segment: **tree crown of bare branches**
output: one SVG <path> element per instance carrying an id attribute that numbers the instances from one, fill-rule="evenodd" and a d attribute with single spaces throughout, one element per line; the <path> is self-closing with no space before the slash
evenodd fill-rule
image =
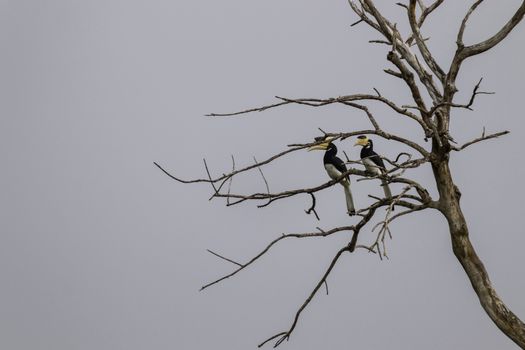
<path id="1" fill-rule="evenodd" d="M 468 45 L 464 43 L 464 36 L 470 16 L 484 0 L 477 0 L 469 8 L 459 26 L 456 42 L 457 46 L 448 71 L 442 68 L 430 51 L 427 45 L 428 38 L 423 37 L 422 28 L 427 18 L 443 4 L 443 0 L 434 1 L 428 6 L 421 0 L 409 0 L 408 4 L 398 3 L 406 12 L 411 32 L 404 38 L 395 24 L 385 17 L 372 0 L 349 1 L 349 5 L 358 18 L 352 27 L 363 22 L 380 35 L 381 39 L 369 42 L 388 45 L 390 49 L 386 57 L 393 67 L 385 69 L 385 73 L 401 81 L 411 93 L 413 104 L 399 105 L 374 88 L 375 93 L 346 95 L 330 98 L 291 98 L 276 96 L 276 103 L 231 113 L 211 113 L 211 117 L 228 117 L 263 111 L 293 104 L 317 108 L 335 104 L 343 105 L 363 113 L 371 125 L 371 129 L 342 132 L 326 132 L 321 130 L 323 137 L 330 136 L 340 140 L 359 135 L 373 135 L 402 144 L 416 154 L 402 153 L 394 160 L 385 159 L 391 167 L 389 171 L 380 177 L 392 184 L 402 184 L 401 191 L 390 199 L 370 196 L 375 201 L 370 205 L 357 211 L 358 220 L 355 224 L 324 230 L 318 227 L 312 232 L 282 234 L 272 241 L 256 255 L 246 262 L 240 263 L 210 250 L 210 253 L 235 265 L 236 270 L 202 286 L 203 290 L 239 273 L 254 263 L 275 245 L 285 239 L 296 238 L 328 237 L 344 231 L 353 232 L 351 241 L 339 249 L 331 259 L 325 272 L 298 310 L 289 328 L 266 339 L 259 346 L 274 340 L 274 347 L 289 339 L 298 322 L 300 315 L 323 285 L 342 254 L 359 249 L 374 253 L 381 259 L 388 257 L 385 239 L 391 237 L 390 224 L 398 218 L 426 209 L 439 210 L 447 219 L 455 254 L 467 274 L 480 300 L 482 306 L 498 327 L 518 345 L 525 348 L 525 325 L 504 304 L 493 289 L 486 271 L 468 239 L 468 229 L 459 204 L 461 193 L 453 181 L 448 162 L 450 152 L 463 150 L 471 145 L 505 135 L 509 130 L 486 134 L 484 127 L 480 136 L 461 145 L 456 144 L 450 130 L 450 119 L 453 108 L 471 109 L 478 95 L 491 93 L 480 90 L 482 79 L 474 86 L 469 101 L 462 103 L 455 102 L 456 80 L 462 64 L 469 58 L 491 49 L 503 40 L 522 19 L 525 13 L 525 1 L 523 1 L 512 17 L 497 33 L 483 41 Z M 324 142 L 318 139 L 312 142 L 288 145 L 288 148 L 261 161 L 254 160 L 253 164 L 238 168 L 233 155 L 231 171 L 217 177 L 212 177 L 206 159 L 203 163 L 207 177 L 189 180 L 178 178 L 156 163 L 154 164 L 167 175 L 180 183 L 206 183 L 211 185 L 212 193 L 210 199 L 223 198 L 228 207 L 249 201 L 259 202 L 258 207 L 265 207 L 282 199 L 305 194 L 311 201 L 305 212 L 319 217 L 316 211 L 316 193 L 336 184 L 350 174 L 359 177 L 358 181 L 372 178 L 368 172 L 352 167 L 338 178 L 313 187 L 292 189 L 280 192 L 272 192 L 263 171 L 264 166 L 278 159 Z M 384 130 L 377 121 L 369 105 L 375 103 L 382 104 L 396 114 L 411 120 L 420 126 L 424 141 L 430 141 L 430 146 Z M 235 176 L 252 171 L 258 172 L 265 184 L 266 192 L 245 194 L 232 192 L 232 181 Z M 411 170 L 428 163 L 432 167 L 439 195 L 437 199 L 432 198 L 425 187 L 405 175 Z M 387 208 L 386 213 L 370 230 L 376 234 L 370 244 L 357 244 L 358 236 L 362 229 L 376 217 L 381 206 Z M 394 214 L 392 210 L 394 205 L 404 209 Z M 359 165 L 361 161 L 352 161 L 346 157 L 347 163 Z M 432 106 L 425 104 L 425 98 L 430 98 Z"/>

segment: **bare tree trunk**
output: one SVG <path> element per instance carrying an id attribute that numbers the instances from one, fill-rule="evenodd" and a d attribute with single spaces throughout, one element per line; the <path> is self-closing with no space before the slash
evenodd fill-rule
<path id="1" fill-rule="evenodd" d="M 453 181 L 448 162 L 448 154 L 443 159 L 433 164 L 433 168 L 440 196 L 439 205 L 439 209 L 444 215 L 448 221 L 452 244 L 453 252 L 463 267 L 466 273 L 469 278 L 482 306 L 488 315 L 502 332 L 514 341 L 521 348 L 525 349 L 525 324 L 511 311 L 507 308 L 496 292 L 492 285 L 487 272 L 482 262 L 477 255 L 469 239 L 469 234 L 468 227 L 460 206 L 460 193 Z"/>

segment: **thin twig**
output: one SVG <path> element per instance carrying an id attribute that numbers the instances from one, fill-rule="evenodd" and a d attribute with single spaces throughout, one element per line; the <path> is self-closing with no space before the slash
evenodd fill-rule
<path id="1" fill-rule="evenodd" d="M 298 322 L 300 316 L 303 311 L 308 305 L 311 301 L 319 289 L 324 283 L 339 259 L 341 255 L 350 249 L 346 246 L 339 250 L 333 258 L 327 269 L 322 277 L 298 310 L 295 316 L 292 324 L 290 328 L 285 332 L 281 332 L 267 339 L 257 346 L 261 347 L 270 340 L 274 340 L 276 338 L 280 338 L 275 342 L 274 347 L 279 346 L 283 341 L 288 340 L 290 336 L 294 330 Z"/>
<path id="2" fill-rule="evenodd" d="M 315 209 L 316 203 L 316 198 L 314 194 L 310 192 L 311 193 L 309 193 L 312 199 L 312 203 L 311 207 L 307 210 L 305 210 L 306 215 L 307 214 L 311 214 L 313 212 L 318 221 L 320 219 L 318 215 L 318 214 Z"/>
<path id="3" fill-rule="evenodd" d="M 262 178 L 265 184 L 266 188 L 268 194 L 270 194 L 270 190 L 269 185 L 261 168 L 262 167 L 257 167 Z M 255 156 L 253 156 L 253 157 L 255 164 L 258 164 L 257 160 Z"/>
<path id="4" fill-rule="evenodd" d="M 229 179 L 228 184 L 228 189 L 227 193 L 230 194 L 231 192 L 231 187 L 233 179 L 233 177 L 232 175 Z M 233 154 L 231 155 L 232 163 L 232 169 L 231 173 L 235 172 L 235 160 Z M 230 204 L 229 200 L 229 196 L 227 199 L 227 205 L 229 205 Z M 220 188 L 219 189 L 220 191 Z"/>
<path id="5" fill-rule="evenodd" d="M 253 257 L 245 264 L 240 264 L 239 268 L 230 273 L 223 276 L 213 281 L 202 286 L 199 291 L 201 291 L 235 275 L 252 264 L 264 255 L 269 251 L 271 247 L 282 240 L 289 238 L 303 238 L 322 237 L 326 237 L 338 232 L 353 230 L 355 226 L 342 226 L 330 230 L 318 232 L 302 233 L 298 233 L 284 234 L 278 237 L 269 243 L 263 250 Z"/>
<path id="6" fill-rule="evenodd" d="M 208 252 L 224 260 L 234 264 L 238 266 L 242 267 L 243 265 L 235 261 L 218 254 L 218 253 L 211 251 L 213 250 L 207 249 Z"/>
<path id="7" fill-rule="evenodd" d="M 459 147 L 452 147 L 452 149 L 456 151 L 460 151 L 476 143 L 487 140 L 500 137 L 509 133 L 511 132 L 507 130 L 503 131 L 487 135 L 486 136 L 483 130 L 482 136 L 468 142 Z"/>

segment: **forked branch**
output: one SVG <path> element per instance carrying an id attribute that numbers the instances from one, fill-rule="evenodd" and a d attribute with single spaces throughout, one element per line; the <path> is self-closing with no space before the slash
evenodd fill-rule
<path id="1" fill-rule="evenodd" d="M 300 316 L 303 311 L 308 305 L 326 280 L 339 259 L 343 253 L 349 251 L 349 247 L 345 246 L 338 251 L 333 258 L 323 276 L 318 282 L 312 291 L 303 303 L 296 313 L 293 321 L 291 327 L 287 331 L 281 332 L 267 339 L 258 345 L 258 347 L 262 347 L 268 342 L 277 339 L 274 345 L 275 348 L 280 345 L 284 341 L 289 339 L 297 324 Z"/>

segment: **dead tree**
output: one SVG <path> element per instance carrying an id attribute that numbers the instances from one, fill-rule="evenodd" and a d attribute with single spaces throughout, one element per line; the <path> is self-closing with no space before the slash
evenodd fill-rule
<path id="1" fill-rule="evenodd" d="M 438 0 L 429 5 L 420 0 L 409 0 L 408 4 L 398 3 L 406 12 L 411 31 L 404 35 L 376 6 L 373 0 L 348 1 L 351 8 L 359 18 L 353 25 L 364 23 L 381 35 L 381 39 L 372 42 L 389 46 L 387 58 L 392 67 L 383 72 L 398 79 L 409 89 L 413 102 L 400 106 L 374 89 L 375 94 L 356 94 L 324 99 L 320 98 L 292 98 L 278 97 L 274 104 L 232 113 L 214 114 L 209 116 L 232 116 L 276 108 L 286 105 L 297 104 L 309 107 L 321 107 L 334 104 L 341 104 L 362 112 L 371 124 L 371 129 L 345 132 L 323 132 L 323 136 L 316 141 L 289 145 L 287 149 L 266 159 L 238 169 L 233 158 L 231 171 L 216 178 L 212 177 L 205 160 L 204 165 L 208 177 L 191 180 L 183 180 L 173 175 L 155 163 L 167 175 L 180 183 L 210 183 L 213 192 L 211 198 L 224 198 L 228 207 L 249 201 L 260 201 L 259 207 L 264 207 L 284 198 L 306 194 L 312 205 L 305 212 L 316 214 L 316 193 L 336 184 L 349 174 L 367 179 L 367 173 L 352 167 L 338 179 L 332 180 L 314 187 L 294 189 L 276 193 L 270 191 L 262 169 L 266 165 L 278 159 L 320 143 L 324 137 L 330 136 L 340 140 L 359 135 L 372 135 L 403 144 L 417 156 L 405 153 L 392 160 L 385 159 L 392 166 L 383 179 L 391 183 L 402 184 L 402 190 L 391 198 L 375 198 L 373 204 L 358 211 L 357 223 L 328 230 L 282 235 L 272 241 L 249 261 L 240 263 L 211 251 L 215 255 L 236 265 L 236 270 L 203 286 L 202 290 L 233 276 L 250 266 L 279 242 L 292 237 L 297 238 L 326 237 L 345 231 L 353 232 L 352 240 L 333 256 L 326 271 L 297 312 L 289 329 L 274 335 L 263 342 L 259 346 L 271 341 L 277 346 L 290 337 L 298 322 L 300 315 L 323 285 L 341 255 L 357 248 L 373 252 L 382 259 L 387 255 L 385 240 L 390 234 L 389 224 L 398 218 L 423 210 L 432 209 L 441 213 L 448 222 L 453 252 L 466 272 L 483 308 L 499 329 L 521 347 L 525 349 L 525 325 L 503 302 L 493 288 L 487 272 L 469 240 L 469 229 L 460 205 L 461 192 L 455 184 L 449 162 L 450 152 L 458 152 L 476 143 L 506 135 L 508 131 L 487 134 L 484 129 L 479 137 L 461 145 L 454 141 L 450 123 L 453 111 L 458 108 L 471 109 L 476 97 L 488 93 L 480 90 L 481 79 L 473 89 L 470 100 L 465 103 L 457 103 L 454 98 L 457 92 L 456 79 L 464 62 L 470 58 L 491 49 L 503 40 L 522 19 L 525 13 L 525 0 L 510 19 L 496 34 L 483 41 L 472 44 L 465 44 L 463 38 L 470 16 L 484 0 L 475 0 L 459 25 L 456 42 L 457 46 L 449 68 L 444 70 L 431 53 L 422 32 L 425 20 L 443 4 L 444 0 Z M 369 107 L 369 103 L 381 103 L 396 113 L 410 119 L 421 127 L 422 135 L 410 138 L 391 133 L 381 128 Z M 265 181 L 267 191 L 263 193 L 240 194 L 232 192 L 231 184 L 234 176 L 253 171 Z M 409 177 L 412 168 L 431 165 L 439 198 L 432 198 L 427 189 Z M 356 244 L 360 232 L 368 225 L 376 238 L 368 245 Z M 377 210 L 382 207 L 387 208 L 386 215 Z M 401 210 L 392 211 L 394 205 Z M 431 100 L 431 105 L 425 102 Z"/>

